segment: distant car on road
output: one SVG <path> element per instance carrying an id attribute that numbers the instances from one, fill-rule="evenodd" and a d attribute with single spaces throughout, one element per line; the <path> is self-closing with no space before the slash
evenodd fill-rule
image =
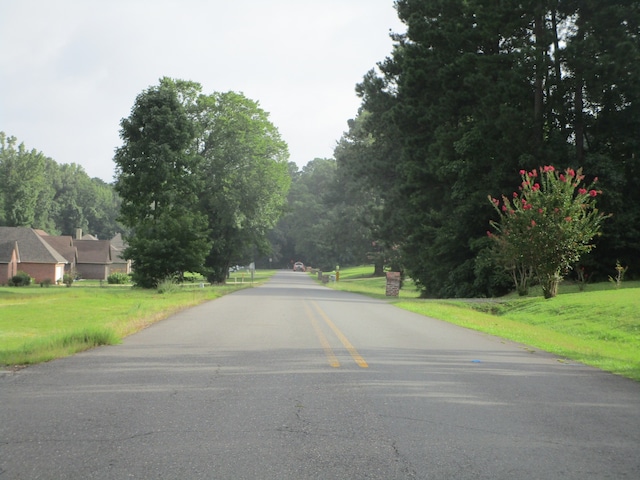
<path id="1" fill-rule="evenodd" d="M 299 271 L 304 272 L 305 270 L 304 264 L 301 262 L 296 262 L 293 267 L 293 271 Z"/>

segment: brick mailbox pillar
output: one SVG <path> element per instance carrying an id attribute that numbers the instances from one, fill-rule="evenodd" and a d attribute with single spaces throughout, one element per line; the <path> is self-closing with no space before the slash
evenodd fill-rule
<path id="1" fill-rule="evenodd" d="M 386 272 L 386 296 L 398 296 L 400 288 L 400 272 Z"/>

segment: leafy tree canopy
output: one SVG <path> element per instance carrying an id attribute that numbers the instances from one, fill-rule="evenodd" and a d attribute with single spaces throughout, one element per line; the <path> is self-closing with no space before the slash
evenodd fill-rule
<path id="1" fill-rule="evenodd" d="M 164 276 L 180 276 L 185 270 L 203 272 L 212 283 L 225 281 L 231 262 L 244 263 L 256 254 L 268 251 L 267 233 L 276 223 L 282 211 L 290 181 L 287 162 L 287 147 L 265 111 L 255 102 L 236 92 L 203 94 L 201 86 L 194 82 L 163 78 L 158 86 L 147 89 L 137 98 L 130 117 L 122 121 L 123 146 L 116 152 L 118 179 L 115 185 L 123 199 L 122 219 L 133 230 L 127 254 L 135 261 L 137 272 L 142 272 L 142 265 L 149 265 L 139 283 L 154 285 Z M 154 252 L 162 252 L 163 259 L 154 259 Z"/>
<path id="2" fill-rule="evenodd" d="M 117 180 L 115 186 L 122 198 L 121 221 L 131 229 L 131 234 L 127 237 L 128 247 L 123 254 L 134 262 L 134 281 L 142 287 L 154 287 L 167 278 L 181 278 L 185 271 L 203 271 L 203 262 L 210 246 L 205 215 L 197 209 L 198 195 L 202 183 L 195 174 L 199 157 L 192 152 L 195 135 L 195 128 L 179 98 L 174 82 L 162 80 L 159 86 L 148 88 L 137 97 L 130 116 L 121 122 L 121 137 L 124 143 L 116 152 L 114 159 L 116 164 Z"/>

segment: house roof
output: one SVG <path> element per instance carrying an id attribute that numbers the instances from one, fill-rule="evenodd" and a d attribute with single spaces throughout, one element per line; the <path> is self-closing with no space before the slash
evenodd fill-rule
<path id="1" fill-rule="evenodd" d="M 125 247 L 125 243 L 122 237 L 121 233 L 117 233 L 111 240 L 111 245 L 116 248 L 122 251 Z"/>
<path id="2" fill-rule="evenodd" d="M 45 233 L 40 235 L 44 240 L 67 260 L 70 264 L 75 264 L 77 260 L 77 250 L 74 244 L 73 238 L 70 236 L 50 236 Z"/>
<path id="3" fill-rule="evenodd" d="M 102 264 L 111 263 L 112 258 L 111 255 L 111 246 L 109 240 L 74 240 L 73 243 L 77 250 L 77 255 L 78 263 L 93 263 Z"/>
<path id="4" fill-rule="evenodd" d="M 110 241 L 111 245 L 111 249 L 112 261 L 119 263 L 124 263 L 128 261 L 122 256 L 125 249 L 126 245 L 122 237 L 121 233 L 117 233 Z"/>
<path id="5" fill-rule="evenodd" d="M 113 261 L 118 263 L 122 263 L 126 262 L 126 261 L 123 256 L 123 249 L 121 249 L 117 247 L 112 244 L 111 247 L 111 257 Z"/>
<path id="6" fill-rule="evenodd" d="M 21 263 L 39 263 L 52 264 L 67 263 L 67 260 L 42 238 L 34 229 L 23 227 L 0 227 L 0 243 L 15 242 L 19 247 L 20 257 Z"/>
<path id="7" fill-rule="evenodd" d="M 0 264 L 5 263 L 10 263 L 12 259 L 13 253 L 15 251 L 19 259 L 19 253 L 18 246 L 16 241 L 10 241 L 2 242 L 0 239 Z"/>

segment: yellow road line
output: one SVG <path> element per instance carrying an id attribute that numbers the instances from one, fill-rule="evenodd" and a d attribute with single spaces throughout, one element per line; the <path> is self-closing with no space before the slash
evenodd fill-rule
<path id="1" fill-rule="evenodd" d="M 350 354 L 358 366 L 362 368 L 368 368 L 368 364 L 346 337 L 330 319 L 318 305 L 315 301 L 311 301 L 318 313 L 332 330 L 339 339 Z"/>
<path id="2" fill-rule="evenodd" d="M 328 340 L 320 328 L 313 313 L 307 304 L 305 302 L 305 309 L 314 329 L 323 348 L 328 361 L 331 367 L 336 368 L 340 367 L 340 364 L 331 347 Z"/>

